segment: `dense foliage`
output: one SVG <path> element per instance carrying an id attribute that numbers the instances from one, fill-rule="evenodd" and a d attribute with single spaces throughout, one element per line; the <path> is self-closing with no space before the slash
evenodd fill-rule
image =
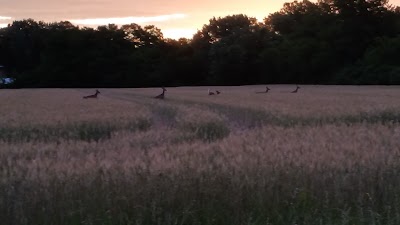
<path id="1" fill-rule="evenodd" d="M 320 0 L 316 3 L 305 0 L 286 3 L 280 11 L 271 14 L 261 22 L 241 14 L 212 19 L 190 39 L 173 40 L 164 38 L 161 30 L 154 26 L 141 26 L 137 24 L 130 24 L 119 27 L 112 24 L 95 29 L 77 27 L 66 21 L 54 23 L 47 23 L 30 19 L 14 22 L 9 26 L 0 30 L 0 62 L 17 81 L 15 85 L 19 87 L 128 87 L 198 85 L 231 85 L 265 83 L 351 84 L 400 84 L 400 8 L 390 5 L 387 0 Z"/>

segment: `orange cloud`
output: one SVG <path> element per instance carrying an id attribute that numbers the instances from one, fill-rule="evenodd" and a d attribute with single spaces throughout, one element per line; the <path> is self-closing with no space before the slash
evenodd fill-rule
<path id="1" fill-rule="evenodd" d="M 100 18 L 78 19 L 73 19 L 67 20 L 72 23 L 82 25 L 101 25 L 112 24 L 121 25 L 133 23 L 139 23 L 137 24 L 143 23 L 158 22 L 162 22 L 175 19 L 182 19 L 186 17 L 186 15 L 184 14 L 171 14 L 169 15 L 152 16 L 148 17 L 124 17 L 104 18 Z"/>
<path id="2" fill-rule="evenodd" d="M 12 19 L 12 17 L 0 16 L 0 20 L 8 20 Z"/>

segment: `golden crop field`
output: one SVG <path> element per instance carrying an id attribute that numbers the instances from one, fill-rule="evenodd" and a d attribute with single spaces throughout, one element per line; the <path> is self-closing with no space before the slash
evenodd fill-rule
<path id="1" fill-rule="evenodd" d="M 209 96 L 206 87 L 189 87 L 167 88 L 165 100 L 152 98 L 162 92 L 160 88 L 114 89 L 101 89 L 97 99 L 83 99 L 82 96 L 95 93 L 93 89 L 40 89 L 0 90 L 1 103 L 0 112 L 0 224 L 26 225 L 125 224 L 210 224 L 317 225 L 400 224 L 400 86 L 301 86 L 299 93 L 290 93 L 294 87 L 290 85 L 271 85 L 269 93 L 255 94 L 266 86 L 211 87 L 212 91 L 219 90 L 222 94 Z"/>

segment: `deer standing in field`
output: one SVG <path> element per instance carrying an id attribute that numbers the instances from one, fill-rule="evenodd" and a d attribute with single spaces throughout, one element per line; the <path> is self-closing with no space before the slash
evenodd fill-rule
<path id="1" fill-rule="evenodd" d="M 262 92 L 255 92 L 258 94 L 264 93 L 268 93 L 269 90 L 272 90 L 268 87 L 266 87 L 266 90 Z"/>
<path id="2" fill-rule="evenodd" d="M 296 89 L 290 93 L 297 93 L 300 88 L 297 84 L 296 87 Z"/>
<path id="3" fill-rule="evenodd" d="M 82 99 L 96 98 L 96 100 L 99 93 L 100 95 L 100 93 L 97 89 L 95 93 L 95 94 L 82 97 L 84 98 Z"/>
<path id="4" fill-rule="evenodd" d="M 164 99 L 165 95 L 165 91 L 167 90 L 163 87 L 162 88 L 162 93 L 154 97 L 155 98 L 160 99 Z"/>

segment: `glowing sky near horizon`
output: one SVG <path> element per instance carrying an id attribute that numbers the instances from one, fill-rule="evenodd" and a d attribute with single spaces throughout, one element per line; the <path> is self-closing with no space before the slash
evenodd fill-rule
<path id="1" fill-rule="evenodd" d="M 291 2 L 294 0 L 254 0 L 250 1 L 244 0 L 193 0 L 189 1 L 185 0 L 149 0 L 145 1 L 133 0 L 0 0 L 0 27 L 3 27 L 15 20 L 25 19 L 30 18 L 47 22 L 63 21 L 67 20 L 77 25 L 95 27 L 112 23 L 119 25 L 132 23 L 136 23 L 142 25 L 154 25 L 161 29 L 165 37 L 173 38 L 186 37 L 191 38 L 197 29 L 201 29 L 204 24 L 208 24 L 209 19 L 214 16 L 219 17 L 235 14 L 242 13 L 260 20 L 272 13 L 280 10 L 285 2 Z M 391 0 L 390 3 L 396 5 L 400 5 L 400 0 Z"/>

